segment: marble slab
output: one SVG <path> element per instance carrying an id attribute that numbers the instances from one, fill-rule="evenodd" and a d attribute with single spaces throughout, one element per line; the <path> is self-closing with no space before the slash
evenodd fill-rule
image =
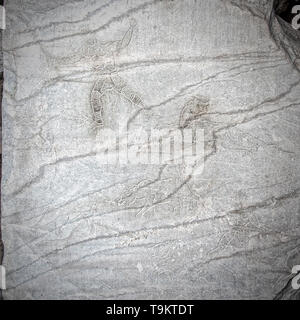
<path id="1" fill-rule="evenodd" d="M 186 0 L 107 0 L 95 1 L 37 0 L 23 1 L 11 0 L 6 3 L 7 27 L 3 35 L 4 68 L 3 128 L 2 233 L 5 249 L 4 261 L 7 277 L 7 290 L 3 292 L 4 299 L 253 299 L 296 298 L 298 293 L 289 288 L 292 267 L 300 263 L 300 139 L 300 73 L 270 32 L 268 20 L 272 7 L 272 1 Z M 184 127 L 204 130 L 203 171 L 198 175 L 187 174 L 183 164 L 100 164 L 99 147 L 104 128 L 176 130 Z M 279 21 L 273 20 L 275 33 Z"/>

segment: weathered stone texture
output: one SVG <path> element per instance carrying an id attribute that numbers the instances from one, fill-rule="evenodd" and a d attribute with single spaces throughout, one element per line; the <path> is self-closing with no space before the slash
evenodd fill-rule
<path id="1" fill-rule="evenodd" d="M 193 0 L 25 1 L 9 0 L 7 4 L 7 29 L 4 35 L 4 66 L 2 219 L 8 289 L 4 294 L 5 299 L 142 299 L 147 298 L 186 299 L 265 299 L 285 296 L 279 293 L 290 279 L 292 266 L 300 263 L 299 173 L 300 165 L 300 74 L 271 36 L 267 20 L 271 2 L 247 1 Z M 180 166 L 129 165 L 124 167 L 99 165 L 96 149 L 102 131 L 94 122 L 91 107 L 91 93 L 96 81 L 108 79 L 110 75 L 126 84 L 126 94 L 136 94 L 136 104 L 110 90 L 110 100 L 119 99 L 117 104 L 103 101 L 104 124 L 111 126 L 127 125 L 131 128 L 176 128 L 180 126 L 194 126 L 205 130 L 205 161 L 203 174 L 194 177 L 186 176 Z M 195 118 L 181 117 L 182 109 L 189 105 Z M 297 296 L 292 290 L 289 298 Z"/>

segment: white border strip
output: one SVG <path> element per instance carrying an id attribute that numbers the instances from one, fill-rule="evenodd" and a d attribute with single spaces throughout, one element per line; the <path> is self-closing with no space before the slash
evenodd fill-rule
<path id="1" fill-rule="evenodd" d="M 0 6 L 0 29 L 6 29 L 6 15 L 4 6 Z"/>
<path id="2" fill-rule="evenodd" d="M 0 289 L 5 290 L 6 290 L 6 271 L 4 266 L 0 265 Z"/>

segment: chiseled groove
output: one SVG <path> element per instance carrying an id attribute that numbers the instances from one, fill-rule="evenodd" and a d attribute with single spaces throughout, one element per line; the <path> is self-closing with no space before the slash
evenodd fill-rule
<path id="1" fill-rule="evenodd" d="M 45 164 L 40 167 L 39 168 L 38 173 L 33 179 L 26 183 L 21 186 L 21 187 L 5 196 L 9 200 L 13 198 L 15 196 L 19 194 L 32 185 L 39 182 L 44 176 L 46 167 L 47 168 L 59 164 L 67 162 L 71 162 L 77 160 L 86 158 L 94 156 L 96 156 L 97 152 L 90 152 L 88 153 L 74 156 L 61 158 L 53 162 Z"/>
<path id="2" fill-rule="evenodd" d="M 252 7 L 247 5 L 246 3 L 242 3 L 238 4 L 238 3 L 231 0 L 220 0 L 226 3 L 229 3 L 234 7 L 238 8 L 239 10 L 249 12 L 253 17 L 257 17 L 257 18 L 265 20 L 265 16 L 264 14 L 260 12 L 260 14 L 254 11 Z M 241 0 L 237 0 L 240 2 L 241 2 Z M 256 4 L 259 5 L 259 4 L 260 3 Z"/>
<path id="3" fill-rule="evenodd" d="M 95 151 L 87 154 L 71 157 L 66 157 L 58 160 L 52 163 L 46 164 L 39 168 L 39 172 L 37 176 L 33 179 L 25 184 L 15 191 L 6 196 L 10 199 L 20 193 L 25 189 L 29 187 L 34 183 L 39 182 L 44 175 L 46 167 L 58 164 L 62 162 L 69 161 L 77 160 L 78 159 L 96 155 Z M 240 122 L 228 125 L 219 129 L 214 132 L 215 142 L 213 149 L 213 152 L 206 156 L 205 161 L 211 156 L 216 153 L 216 134 L 224 130 L 237 126 L 238 124 L 242 124 L 248 122 L 261 116 L 267 115 L 272 113 L 277 112 L 283 109 L 297 105 L 298 104 L 291 104 L 279 109 L 273 110 L 269 112 L 265 112 L 259 113 L 247 119 L 247 118 Z M 289 94 L 294 87 L 298 85 L 300 81 L 296 81 L 298 82 L 293 83 L 288 90 L 280 94 L 274 98 L 269 98 L 264 101 L 257 106 L 253 107 L 250 111 L 266 103 L 270 103 L 275 102 Z M 190 176 L 187 180 L 182 183 L 178 190 L 174 189 L 174 193 L 170 194 L 167 198 L 163 200 L 159 200 L 152 205 L 160 204 L 159 203 L 167 199 L 176 193 L 186 182 L 190 180 Z M 188 85 L 191 87 L 196 85 Z M 210 77 L 216 77 L 216 75 Z"/>
<path id="4" fill-rule="evenodd" d="M 223 54 L 215 56 L 193 56 L 185 57 L 163 58 L 162 57 L 156 58 L 146 59 L 130 62 L 124 62 L 116 65 L 122 70 L 127 70 L 135 68 L 143 67 L 147 67 L 155 65 L 167 64 L 186 63 L 194 63 L 210 61 L 215 61 L 213 60 L 222 61 L 230 61 L 237 62 L 240 58 L 251 60 L 257 60 L 261 63 L 264 63 L 260 60 L 263 58 L 267 60 L 266 62 L 270 61 L 271 53 L 274 52 L 278 52 L 278 50 L 271 51 L 256 51 L 244 52 L 232 54 Z M 272 56 L 272 58 L 277 58 L 279 62 L 284 60 L 281 54 L 277 56 Z"/>
<path id="5" fill-rule="evenodd" d="M 77 197 L 69 200 L 59 206 L 50 209 L 39 215 L 29 219 L 24 220 L 24 222 L 41 217 L 39 216 L 44 217 L 45 215 L 57 210 L 61 209 L 70 204 L 79 200 L 83 199 L 100 192 L 111 188 L 117 185 L 124 183 L 126 181 L 121 181 L 123 182 L 118 182 L 108 186 L 98 189 Z M 152 181 L 147 183 L 139 188 L 140 189 L 146 188 L 147 187 L 159 181 L 163 172 L 167 165 L 165 165 L 159 170 L 158 177 L 156 178 Z M 93 217 L 95 216 L 94 214 L 90 216 L 85 216 L 79 219 L 72 220 L 62 225 L 64 226 L 75 223 L 84 219 L 88 219 Z M 39 240 L 41 237 L 36 237 L 29 243 L 24 244 L 26 245 L 31 244 L 37 240 Z M 52 229 L 52 230 L 46 233 L 42 237 L 47 236 L 48 235 L 55 231 L 55 229 Z M 15 252 L 25 246 L 23 245 L 20 246 L 14 249 Z M 11 217 L 15 214 L 11 214 L 11 215 L 4 217 L 7 218 Z M 52 223 L 51 221 L 49 224 Z"/>
<path id="6" fill-rule="evenodd" d="M 56 207 L 53 207 L 48 210 L 47 210 L 40 215 L 27 219 L 23 220 L 23 222 L 26 222 L 37 218 L 46 214 L 51 213 L 64 207 L 72 203 L 86 198 L 90 196 L 100 192 L 111 188 L 120 184 L 121 183 L 125 182 L 128 180 L 120 182 L 117 182 L 108 186 L 97 189 L 84 194 L 79 196 L 75 198 L 70 199 Z M 24 213 L 24 211 L 21 212 L 19 211 L 3 217 L 5 219 L 10 218 L 16 215 L 19 215 Z M 48 203 L 47 205 L 40 207 L 35 208 L 31 208 L 30 211 L 43 208 L 48 207 Z"/>
<path id="7" fill-rule="evenodd" d="M 118 182 L 106 187 L 101 188 L 79 196 L 75 198 L 69 200 L 57 207 L 51 208 L 42 213 L 43 217 L 46 214 L 50 213 L 66 206 L 72 203 L 90 196 L 94 194 L 108 189 L 122 183 L 126 182 L 124 181 L 120 182 Z M 158 175 L 159 176 L 152 181 L 147 183 L 139 188 L 140 189 L 146 188 L 147 187 L 159 181 L 164 170 L 167 166 L 168 165 L 163 165 L 160 169 Z M 21 212 L 15 212 L 9 215 L 2 217 L 5 219 L 10 218 L 17 214 L 22 214 L 25 212 L 23 211 Z M 49 205 L 41 207 L 33 208 L 36 209 L 40 209 L 44 207 L 47 207 Z M 31 217 L 30 219 L 24 220 L 24 222 L 31 220 L 33 219 Z M 37 218 L 40 216 L 36 216 L 33 218 Z M 34 209 L 30 209 L 31 212 Z M 72 222 L 77 222 L 77 220 L 76 220 Z M 127 178 L 126 181 L 128 181 Z"/>
<path id="8" fill-rule="evenodd" d="M 17 34 L 19 35 L 29 33 L 35 33 L 33 32 L 44 30 L 53 27 L 55 27 L 66 24 L 77 24 L 75 23 L 85 22 L 92 17 L 100 12 L 104 9 L 112 5 L 115 2 L 119 0 L 108 0 L 107 3 L 106 3 L 95 9 L 89 12 L 82 18 L 77 20 L 69 21 L 50 22 L 49 24 L 38 27 L 31 29 L 24 30 Z M 65 3 L 68 4 L 70 3 Z"/>
<path id="9" fill-rule="evenodd" d="M 111 188 L 122 183 L 124 183 L 124 181 L 120 182 L 118 182 L 106 187 L 101 188 L 97 190 L 94 190 L 86 194 L 78 196 L 77 198 L 73 199 L 71 199 L 57 207 L 53 208 L 50 209 L 38 216 L 33 217 L 38 218 L 39 216 L 44 217 L 46 213 L 47 214 L 60 209 L 72 203 L 77 201 L 88 197 L 104 190 L 110 189 Z M 153 181 L 146 183 L 147 184 L 141 186 L 138 190 L 148 187 L 153 184 L 154 184 L 159 181 L 164 170 L 167 166 L 168 165 L 163 165 L 160 169 L 157 178 L 156 177 Z M 15 249 L 14 251 L 20 250 L 22 248 L 26 245 L 28 246 L 30 244 L 34 243 L 35 241 L 48 235 L 55 231 L 55 229 L 52 229 L 52 230 L 46 233 L 41 237 L 38 236 L 28 243 L 22 245 L 16 248 Z M 64 226 L 75 223 L 84 219 L 88 219 L 95 216 L 94 214 L 91 216 L 85 216 L 79 219 L 72 220 L 68 222 L 63 225 Z M 29 219 L 23 221 L 25 222 L 34 219 L 32 218 Z M 15 214 L 11 214 L 11 215 L 4 217 L 7 218 L 12 216 Z"/>
<path id="10" fill-rule="evenodd" d="M 255 248 L 255 252 L 253 249 L 243 250 L 237 251 L 231 254 L 227 255 L 219 256 L 212 258 L 208 259 L 205 261 L 197 263 L 192 267 L 190 269 L 199 267 L 212 262 L 220 260 L 229 259 L 239 256 L 245 256 L 250 255 L 256 252 L 260 251 L 264 251 L 264 250 L 276 248 L 287 244 L 292 242 L 293 243 L 296 241 L 300 241 L 300 238 L 298 237 L 292 237 L 291 239 L 287 241 L 274 244 L 271 245 L 267 247 Z M 298 247 L 298 244 L 295 246 Z"/>
<path id="11" fill-rule="evenodd" d="M 41 276 L 48 273 L 53 271 L 58 270 L 62 267 L 69 264 L 80 261 L 85 258 L 98 254 L 99 252 L 103 253 L 106 252 L 110 252 L 113 250 L 111 249 L 104 249 L 95 252 L 92 254 L 88 254 L 83 257 L 67 262 L 64 264 L 59 266 L 55 266 L 54 268 L 41 272 L 34 276 L 28 279 L 23 281 L 15 286 L 8 287 L 6 291 L 11 290 L 16 288 L 24 284 L 36 279 Z M 147 247 L 152 247 L 160 244 L 176 242 L 178 240 L 165 240 L 167 241 L 162 241 L 158 243 L 138 244 L 139 245 L 130 246 L 131 249 L 142 248 Z M 125 247 L 116 247 L 112 249 L 115 250 L 122 249 Z M 12 273 L 14 272 L 10 271 L 7 275 L 8 276 Z M 48 264 L 52 264 L 50 263 L 48 262 Z M 37 259 L 35 262 L 38 261 Z M 20 270 L 22 269 L 21 267 Z"/>
<path id="12" fill-rule="evenodd" d="M 178 98 L 183 96 L 185 92 L 191 89 L 194 89 L 202 85 L 207 83 L 211 80 L 217 78 L 218 76 L 226 74 L 243 67 L 266 63 L 270 62 L 269 61 L 265 61 L 263 62 L 253 62 L 246 64 L 239 65 L 226 70 L 221 71 L 201 80 L 201 81 L 187 85 L 181 88 L 177 93 L 161 102 L 160 103 L 144 107 L 143 109 L 139 109 L 128 121 L 127 126 L 129 126 L 140 113 L 146 110 L 149 110 L 160 107 L 178 99 Z M 282 64 L 281 64 L 262 67 L 258 67 L 254 69 L 250 70 L 246 70 L 232 76 L 232 77 L 241 75 L 242 74 L 255 71 L 258 70 L 262 70 L 276 67 L 284 65 L 286 63 Z"/>
<path id="13" fill-rule="evenodd" d="M 8 52 L 13 51 L 14 51 L 27 47 L 28 47 L 39 44 L 46 43 L 50 43 L 56 41 L 70 38 L 78 36 L 89 35 L 99 32 L 99 31 L 107 29 L 110 25 L 116 22 L 120 21 L 126 17 L 129 17 L 130 15 L 135 13 L 157 3 L 161 2 L 161 0 L 153 0 L 146 2 L 136 7 L 130 9 L 118 16 L 112 18 L 107 22 L 99 27 L 93 30 L 90 30 L 78 32 L 73 33 L 69 35 L 59 36 L 55 37 L 51 39 L 43 39 L 32 41 L 31 41 L 20 46 L 4 50 Z"/>
<path id="14" fill-rule="evenodd" d="M 197 219 L 186 221 L 176 224 L 166 225 L 149 228 L 145 228 L 133 231 L 131 230 L 120 232 L 117 234 L 107 235 L 103 235 L 78 241 L 65 246 L 62 248 L 53 250 L 35 260 L 30 263 L 19 268 L 15 270 L 8 272 L 8 275 L 19 271 L 32 265 L 36 262 L 40 260 L 69 248 L 75 246 L 87 243 L 93 241 L 112 239 L 118 238 L 126 236 L 127 237 L 133 236 L 140 233 L 154 232 L 164 230 L 171 230 L 176 228 L 185 227 L 202 223 L 213 221 L 221 220 L 225 218 L 229 215 L 235 215 L 243 213 L 250 213 L 258 209 L 264 209 L 272 206 L 274 201 L 283 201 L 291 199 L 298 198 L 300 194 L 300 187 L 291 192 L 275 197 L 270 198 L 256 204 L 245 207 L 238 209 L 232 210 L 228 212 L 218 216 L 201 219 Z"/>
<path id="15" fill-rule="evenodd" d="M 228 130 L 242 124 L 244 124 L 259 118 L 265 116 L 282 111 L 286 109 L 292 108 L 299 107 L 299 103 L 291 103 L 291 104 L 284 106 L 280 108 L 276 109 L 266 112 L 260 112 L 250 117 L 244 119 L 240 121 L 227 125 L 216 130 L 212 132 L 213 137 L 213 141 L 212 150 L 210 153 L 205 156 L 205 162 L 211 157 L 217 154 L 217 134 L 226 130 Z"/>
<path id="16" fill-rule="evenodd" d="M 85 71 L 81 72 L 75 71 L 76 72 L 72 72 L 66 75 L 58 76 L 45 81 L 43 84 L 43 86 L 31 94 L 26 97 L 21 99 L 17 99 L 11 95 L 12 94 L 5 89 L 3 90 L 14 102 L 19 103 L 24 103 L 34 98 L 43 91 L 47 88 L 48 88 L 54 85 L 58 82 L 64 80 L 64 78 L 71 76 L 76 75 L 79 73 L 92 73 L 89 71 Z"/>
<path id="17" fill-rule="evenodd" d="M 297 188 L 291 192 L 277 197 L 273 197 L 262 202 L 235 210 L 231 211 L 232 214 L 239 214 L 247 212 L 251 212 L 255 210 L 267 207 L 271 205 L 275 201 L 279 201 L 279 202 L 290 199 L 298 198 L 300 194 L 300 188 Z"/>
<path id="18" fill-rule="evenodd" d="M 259 64 L 269 63 L 269 61 L 257 62 L 258 61 L 254 62 L 243 64 L 238 65 L 228 69 L 223 70 L 203 79 L 200 81 L 196 83 L 190 84 L 180 89 L 179 92 L 158 104 L 152 105 L 145 108 L 146 110 L 159 107 L 177 99 L 177 98 L 182 96 L 184 92 L 190 89 L 196 88 L 204 83 L 206 83 L 213 79 L 217 78 L 218 76 L 226 74 L 231 72 L 232 71 L 240 69 L 244 67 L 255 66 Z M 240 75 L 246 73 L 264 69 L 272 68 L 286 64 L 284 63 L 285 64 L 271 65 L 272 66 L 259 67 L 255 69 L 251 69 L 251 70 L 248 69 L 237 74 L 235 75 Z"/>
<path id="19" fill-rule="evenodd" d="M 64 3 L 57 5 L 57 6 L 45 8 L 42 8 L 42 11 L 38 10 L 34 10 L 29 8 L 22 8 L 22 12 L 27 12 L 29 11 L 35 14 L 47 14 L 48 12 L 56 10 L 66 5 L 66 3 Z M 18 13 L 20 9 L 19 6 L 17 9 L 10 6 L 11 2 L 8 2 L 6 6 L 7 7 L 7 11 L 12 12 L 10 11 L 16 12 L 18 9 Z M 68 0 L 68 4 L 75 4 L 86 1 L 87 0 Z M 48 3 L 50 3 L 49 1 Z"/>
<path id="20" fill-rule="evenodd" d="M 106 249 L 97 251 L 92 254 L 89 254 L 83 257 L 68 262 L 64 264 L 59 266 L 55 266 L 55 267 L 42 272 L 30 278 L 23 281 L 15 286 L 7 288 L 7 290 L 11 290 L 16 288 L 22 285 L 38 278 L 43 275 L 53 271 L 58 270 L 63 267 L 69 264 L 75 263 L 79 261 L 82 261 L 82 259 L 101 253 L 107 252 L 111 252 L 113 250 L 123 249 L 125 247 L 116 247 L 112 249 Z M 241 250 L 226 256 L 222 256 L 209 259 L 203 262 L 197 264 L 197 266 L 200 265 L 204 265 L 212 262 L 215 261 L 227 259 L 230 259 L 237 256 L 244 255 L 248 255 L 253 253 L 255 251 L 251 250 Z M 142 244 L 131 246 L 129 248 L 152 247 L 160 244 L 171 243 L 178 240 L 167 240 L 159 243 L 154 243 Z M 286 244 L 291 242 L 295 242 L 295 238 L 292 239 L 283 243 L 279 243 L 268 246 L 269 247 L 256 248 L 256 251 L 263 251 L 269 249 L 275 248 Z M 43 258 L 45 257 L 40 257 Z"/>
<path id="21" fill-rule="evenodd" d="M 279 202 L 288 199 L 293 198 L 297 198 L 299 195 L 300 187 L 292 192 L 278 197 L 273 197 L 262 202 L 246 207 L 242 207 L 242 208 L 230 211 L 226 214 L 211 218 L 202 219 L 198 219 L 191 221 L 181 223 L 176 225 L 164 226 L 156 228 L 147 229 L 143 229 L 135 231 L 127 231 L 123 233 L 119 233 L 119 235 L 114 235 L 104 236 L 105 239 L 108 238 L 122 237 L 123 236 L 131 233 L 146 232 L 150 230 L 170 229 L 184 226 L 192 225 L 212 220 L 216 220 L 221 219 L 230 214 L 236 214 L 240 213 L 251 212 L 258 209 L 262 209 L 271 206 L 274 202 L 279 201 Z M 187 176 L 189 177 L 184 181 L 176 188 L 163 199 L 159 200 L 148 206 L 130 207 L 124 208 L 121 210 L 136 210 L 154 206 L 161 203 L 170 198 L 174 195 L 190 180 L 191 176 Z M 77 222 L 81 220 L 91 218 L 86 216 L 82 218 L 69 223 Z M 67 205 L 66 203 L 62 206 Z M 115 212 L 113 211 L 107 213 Z M 156 181 L 157 179 L 153 180 Z"/>
<path id="22" fill-rule="evenodd" d="M 249 66 L 254 65 L 278 61 L 282 61 L 286 60 L 279 56 L 272 60 L 268 59 L 269 55 L 265 52 L 258 52 L 254 52 L 244 53 L 229 55 L 222 55 L 210 57 L 205 57 L 197 56 L 185 58 L 164 58 L 166 59 L 158 58 L 160 59 L 153 58 L 151 62 L 151 60 L 145 60 L 132 62 L 128 62 L 117 65 L 118 67 L 118 72 L 122 72 L 143 66 L 150 67 L 154 65 L 158 65 L 180 63 L 194 63 L 201 62 L 209 60 L 228 61 L 235 61 L 232 57 L 241 57 L 253 60 L 259 59 L 258 61 L 248 64 Z M 90 74 L 96 71 L 90 70 L 73 71 L 64 75 L 57 76 L 48 80 L 44 81 L 43 86 L 28 96 L 20 99 L 16 99 L 10 95 L 10 93 L 4 90 L 16 103 L 23 103 L 35 97 L 44 90 L 55 85 L 58 81 L 63 81 L 67 78 L 78 74 L 80 75 L 86 73 Z M 112 72 L 105 72 L 101 75 L 110 75 Z M 260 57 L 265 57 L 266 61 L 261 61 Z M 247 66 L 247 64 L 243 65 L 240 65 L 240 67 Z M 261 53 L 262 56 L 258 55 Z"/>
<path id="23" fill-rule="evenodd" d="M 291 84 L 287 90 L 281 93 L 274 97 L 271 97 L 267 98 L 258 104 L 246 109 L 242 109 L 234 110 L 226 112 L 216 112 L 206 113 L 209 115 L 233 115 L 245 113 L 253 111 L 258 108 L 267 104 L 271 104 L 277 102 L 281 99 L 285 97 L 292 92 L 294 88 L 298 86 L 300 84 L 300 80 L 297 80 L 297 81 Z M 299 103 L 300 105 L 300 100 Z"/>

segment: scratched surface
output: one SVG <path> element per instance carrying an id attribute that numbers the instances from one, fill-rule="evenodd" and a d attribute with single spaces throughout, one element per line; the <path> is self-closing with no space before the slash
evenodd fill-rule
<path id="1" fill-rule="evenodd" d="M 271 33 L 266 19 L 272 1 L 172 0 L 48 1 L 34 0 L 23 2 L 11 0 L 6 3 L 7 25 L 3 38 L 4 56 L 2 221 L 8 289 L 4 293 L 5 299 L 229 299 L 253 299 L 296 298 L 297 294 L 289 288 L 292 267 L 300 262 L 299 172 L 300 166 L 300 73 Z M 205 160 L 203 174 L 196 176 L 187 176 L 182 169 L 175 166 L 131 165 L 120 167 L 116 165 L 100 166 L 96 150 L 102 127 L 161 128 L 195 127 L 205 129 Z"/>

